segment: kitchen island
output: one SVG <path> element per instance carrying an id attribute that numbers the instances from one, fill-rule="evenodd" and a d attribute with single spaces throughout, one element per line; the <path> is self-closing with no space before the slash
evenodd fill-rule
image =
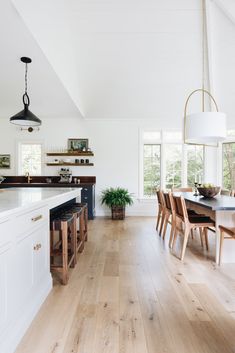
<path id="1" fill-rule="evenodd" d="M 28 188 L 13 188 L 0 190 L 0 353 L 13 353 L 17 345 L 35 316 L 43 302 L 52 288 L 52 279 L 50 271 L 50 256 L 49 249 L 50 239 L 49 224 L 50 210 L 76 198 L 80 201 L 81 189 L 65 188 Z"/>

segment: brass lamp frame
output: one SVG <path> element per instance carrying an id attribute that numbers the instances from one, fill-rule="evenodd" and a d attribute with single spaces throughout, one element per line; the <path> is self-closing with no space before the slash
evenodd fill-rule
<path id="1" fill-rule="evenodd" d="M 219 143 L 215 144 L 217 145 L 209 144 L 197 143 L 193 143 L 187 142 L 186 132 L 187 122 L 187 110 L 189 101 L 193 94 L 197 93 L 198 92 L 202 92 L 202 112 L 206 111 L 205 110 L 205 94 L 208 94 L 215 106 L 216 110 L 216 112 L 219 112 L 217 103 L 211 93 L 207 90 L 203 88 L 199 88 L 190 93 L 186 101 L 184 109 L 184 144 L 192 145 L 196 145 L 214 147 L 218 147 L 219 145 Z"/>

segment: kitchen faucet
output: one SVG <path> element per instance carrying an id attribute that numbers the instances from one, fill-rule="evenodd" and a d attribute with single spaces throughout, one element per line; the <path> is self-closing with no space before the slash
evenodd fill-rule
<path id="1" fill-rule="evenodd" d="M 30 176 L 29 172 L 25 172 L 27 173 L 25 175 L 27 179 L 27 183 L 31 183 L 29 182 L 33 180 L 32 179 Z"/>

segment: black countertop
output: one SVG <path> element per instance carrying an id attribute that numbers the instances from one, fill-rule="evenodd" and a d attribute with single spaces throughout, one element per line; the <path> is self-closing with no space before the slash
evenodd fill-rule
<path id="1" fill-rule="evenodd" d="M 55 183 L 49 183 L 41 182 L 43 183 L 33 182 L 29 183 L 13 182 L 3 182 L 0 184 L 0 188 L 9 187 L 58 187 L 83 187 L 95 185 L 95 183 Z"/>
<path id="2" fill-rule="evenodd" d="M 213 198 L 207 198 L 200 196 L 193 196 L 193 193 L 173 193 L 176 195 L 182 195 L 185 199 L 186 200 L 199 205 L 210 209 L 215 211 L 224 210 L 235 210 L 235 197 L 228 196 L 224 195 L 218 195 Z"/>

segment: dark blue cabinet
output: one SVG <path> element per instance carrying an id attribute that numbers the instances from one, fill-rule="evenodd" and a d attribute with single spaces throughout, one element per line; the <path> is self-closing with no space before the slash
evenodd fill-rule
<path id="1" fill-rule="evenodd" d="M 94 219 L 95 215 L 95 185 L 89 185 L 87 186 L 83 186 L 81 192 L 81 202 L 83 203 L 87 203 L 88 205 L 88 219 Z"/>

